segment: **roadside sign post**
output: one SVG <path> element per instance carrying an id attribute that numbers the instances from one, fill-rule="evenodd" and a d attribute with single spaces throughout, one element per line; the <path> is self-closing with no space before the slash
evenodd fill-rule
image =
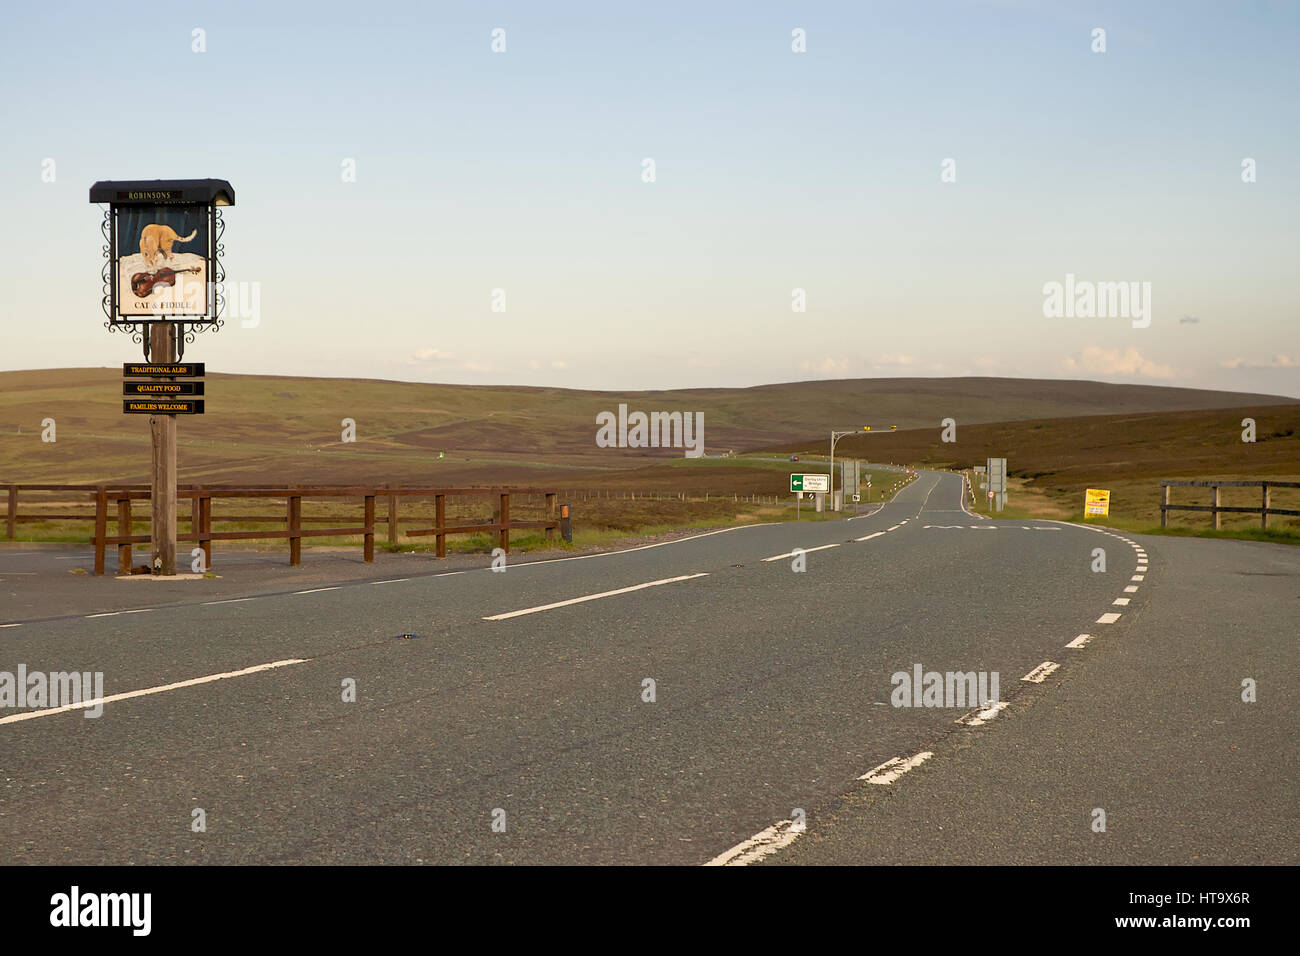
<path id="1" fill-rule="evenodd" d="M 124 366 L 124 376 L 148 379 L 124 382 L 124 414 L 149 414 L 152 448 L 151 493 L 151 571 L 158 575 L 176 575 L 177 541 L 177 414 L 203 414 L 203 383 L 173 381 L 177 376 L 202 377 L 202 366 L 179 366 L 186 342 L 201 332 L 220 330 L 225 302 L 221 207 L 234 206 L 234 190 L 225 180 L 97 181 L 89 190 L 89 202 L 106 206 L 101 230 L 105 239 L 102 306 L 109 332 L 126 332 L 142 346 L 146 366 Z"/>

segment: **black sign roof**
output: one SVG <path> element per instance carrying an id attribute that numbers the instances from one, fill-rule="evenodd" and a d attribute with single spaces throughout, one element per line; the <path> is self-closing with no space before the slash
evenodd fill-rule
<path id="1" fill-rule="evenodd" d="M 162 203 L 199 203 L 231 206 L 235 205 L 235 192 L 228 181 L 216 179 L 191 179 L 187 180 L 155 180 L 103 181 L 97 182 L 89 189 L 89 201 L 93 203 L 111 203 L 121 205 L 152 205 Z"/>

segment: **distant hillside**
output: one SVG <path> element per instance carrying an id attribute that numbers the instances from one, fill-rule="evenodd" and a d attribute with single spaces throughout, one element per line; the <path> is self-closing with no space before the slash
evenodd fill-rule
<path id="1" fill-rule="evenodd" d="M 788 383 L 747 388 L 614 392 L 525 387 L 440 385 L 368 380 L 210 374 L 207 379 L 207 414 L 181 420 L 181 479 L 189 481 L 274 480 L 278 481 L 421 480 L 525 482 L 562 470 L 573 474 L 634 468 L 681 453 L 669 450 L 600 449 L 595 446 L 595 414 L 626 402 L 631 410 L 704 412 L 706 453 L 714 454 L 802 441 L 830 430 L 870 423 L 874 427 L 937 428 L 941 418 L 952 417 L 962 426 L 996 422 L 1300 404 L 1300 400 L 1277 396 L 1092 382 L 993 378 L 917 379 L 868 379 Z M 118 369 L 58 369 L 0 373 L 0 481 L 143 480 L 149 468 L 147 416 L 123 415 Z M 357 442 L 340 442 L 341 419 L 356 420 Z M 41 443 L 41 421 L 55 418 L 58 442 Z"/>

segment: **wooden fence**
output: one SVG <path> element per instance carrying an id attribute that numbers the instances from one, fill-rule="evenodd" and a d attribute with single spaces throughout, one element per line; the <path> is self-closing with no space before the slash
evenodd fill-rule
<path id="1" fill-rule="evenodd" d="M 499 547 L 509 553 L 511 530 L 540 527 L 551 541 L 559 524 L 556 512 L 557 492 L 545 489 L 513 488 L 437 488 L 394 486 L 309 486 L 255 487 L 180 485 L 176 497 L 191 501 L 190 532 L 177 534 L 177 541 L 194 542 L 204 550 L 205 567 L 212 568 L 212 541 L 228 540 L 287 539 L 291 566 L 300 564 L 302 538 L 361 535 L 365 562 L 373 561 L 376 524 L 386 525 L 389 544 L 398 543 L 399 503 L 402 499 L 433 499 L 434 512 L 430 526 L 417 526 L 430 520 L 409 514 L 406 520 L 418 527 L 402 529 L 406 536 L 434 536 L 436 557 L 445 557 L 447 535 L 489 532 L 497 534 Z M 59 520 L 94 521 L 89 541 L 95 548 L 95 575 L 104 574 L 106 547 L 117 545 L 119 574 L 131 569 L 133 545 L 151 542 L 150 534 L 133 534 L 136 521 L 150 524 L 152 514 L 133 515 L 132 502 L 151 499 L 148 485 L 89 485 L 7 484 L 6 538 L 15 540 L 17 523 Z M 24 514 L 18 510 L 20 492 L 52 492 L 87 496 L 94 507 L 93 513 L 36 511 Z M 360 499 L 362 510 L 358 523 L 340 527 L 304 528 L 305 523 L 327 523 L 341 520 L 337 517 L 303 517 L 303 500 Z M 497 502 L 491 521 L 447 525 L 446 499 L 460 496 L 486 497 Z M 277 515 L 247 514 L 213 517 L 212 500 L 284 499 L 284 511 Z M 511 495 L 545 496 L 545 516 L 539 520 L 512 520 Z M 284 530 L 214 531 L 213 523 L 263 523 L 284 521 Z M 386 504 L 386 515 L 375 514 L 378 499 Z M 117 534 L 108 535 L 108 521 L 117 520 Z"/>
<path id="2" fill-rule="evenodd" d="M 1300 516 L 1300 510 L 1271 508 L 1270 503 L 1270 492 L 1272 488 L 1300 488 L 1300 482 L 1272 481 L 1219 481 L 1215 480 L 1193 481 L 1161 480 L 1162 499 L 1160 508 L 1161 514 L 1161 527 L 1168 527 L 1168 512 L 1173 511 L 1211 512 L 1212 529 L 1220 529 L 1220 513 L 1236 513 L 1259 514 L 1261 518 L 1261 527 L 1267 529 L 1270 515 Z M 1261 503 L 1260 507 L 1220 506 L 1220 487 L 1253 487 L 1261 489 Z M 1207 487 L 1211 489 L 1211 505 L 1180 505 L 1170 504 L 1170 487 Z"/>

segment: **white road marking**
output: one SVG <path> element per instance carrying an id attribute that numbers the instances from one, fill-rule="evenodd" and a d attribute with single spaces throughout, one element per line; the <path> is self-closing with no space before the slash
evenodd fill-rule
<path id="1" fill-rule="evenodd" d="M 1009 702 L 998 701 L 983 709 L 971 712 L 958 719 L 957 723 L 972 727 L 980 726 L 992 720 L 1004 709 L 1009 706 Z"/>
<path id="2" fill-rule="evenodd" d="M 217 605 L 231 603 L 236 603 L 254 600 L 256 598 L 250 597 L 244 597 L 246 598 L 230 599 L 208 602 L 203 602 L 202 606 Z"/>
<path id="3" fill-rule="evenodd" d="M 406 582 L 410 580 L 409 578 L 403 578 L 401 579 L 395 579 L 370 582 L 373 585 L 381 585 L 385 584 Z"/>
<path id="4" fill-rule="evenodd" d="M 855 541 L 860 542 L 867 541 L 885 534 L 887 533 L 884 531 L 880 531 L 861 537 L 855 539 Z"/>
<path id="5" fill-rule="evenodd" d="M 305 663 L 309 659 L 287 659 L 229 672 L 226 672 L 149 688 L 117 694 L 82 702 L 27 712 L 0 718 L 0 724 L 12 723 L 82 709 L 94 708 L 100 705 L 138 697 L 156 694 L 212 682 L 223 679 L 236 677 L 296 664 Z"/>
<path id="6" fill-rule="evenodd" d="M 1060 664 L 1050 661 L 1045 661 L 1036 667 L 1028 674 L 1022 677 L 1021 681 L 1037 683 L 1041 683 L 1052 673 L 1059 668 Z"/>
<path id="7" fill-rule="evenodd" d="M 6 628 L 10 628 L 22 626 L 22 623 L 10 623 L 6 624 L 0 625 L 0 629 Z"/>
<path id="8" fill-rule="evenodd" d="M 105 612 L 89 615 L 85 615 L 87 619 L 121 615 L 122 614 L 135 614 L 148 612 L 154 610 L 153 608 L 146 608 L 144 609 L 132 609 L 113 612 Z"/>
<path id="9" fill-rule="evenodd" d="M 744 866 L 757 861 L 789 845 L 803 832 L 794 828 L 793 820 L 784 820 L 746 840 L 709 861 L 705 866 Z"/>
<path id="10" fill-rule="evenodd" d="M 619 589 L 593 594 L 545 605 L 484 617 L 483 620 L 492 621 L 503 620 L 581 603 L 661 585 L 708 576 L 708 572 L 702 572 L 663 579 Z"/>
<path id="11" fill-rule="evenodd" d="M 1082 648 L 1092 639 L 1091 635 L 1085 634 L 1080 634 L 1073 640 L 1066 645 L 1067 648 Z"/>
<path id="12" fill-rule="evenodd" d="M 898 529 L 901 525 L 902 524 L 897 524 L 887 529 L 887 531 L 891 531 L 891 532 Z"/>
<path id="13" fill-rule="evenodd" d="M 1126 593 L 1134 593 L 1139 590 L 1138 586 L 1134 585 L 1129 585 L 1124 588 Z"/>
<path id="14" fill-rule="evenodd" d="M 1127 606 L 1130 602 L 1131 599 L 1122 597 L 1116 599 L 1112 602 L 1114 606 Z"/>
<path id="15" fill-rule="evenodd" d="M 969 527 L 973 529 L 983 529 L 996 530 L 998 526 L 994 525 L 974 525 Z"/>
<path id="16" fill-rule="evenodd" d="M 341 585 L 321 588 L 304 590 L 292 593 L 298 595 L 324 592 L 325 591 L 330 591 L 340 589 Z"/>
<path id="17" fill-rule="evenodd" d="M 1102 624 L 1110 624 L 1115 622 L 1121 617 L 1121 613 L 1109 612 L 1102 615 L 1095 623 Z"/>
<path id="18" fill-rule="evenodd" d="M 771 562 L 796 556 L 794 551 L 782 554 L 762 559 L 765 562 Z M 841 545 L 837 544 L 830 544 L 813 548 L 798 549 L 805 554 L 830 548 L 838 547 Z"/>
<path id="19" fill-rule="evenodd" d="M 1140 574 L 1134 574 L 1130 580 L 1135 581 L 1144 581 L 1144 575 Z"/>
<path id="20" fill-rule="evenodd" d="M 862 775 L 859 779 L 877 785 L 890 785 L 905 773 L 923 763 L 933 756 L 933 752 L 925 751 L 905 760 L 897 757 L 885 762 L 866 774 Z"/>
<path id="21" fill-rule="evenodd" d="M 709 536 L 757 527 L 773 526 L 778 522 L 764 522 L 715 530 L 678 539 L 616 551 L 526 562 L 511 565 L 511 570 L 528 567 L 537 567 L 570 561 L 607 557 L 678 544 Z M 445 572 L 452 575 L 464 572 Z M 489 567 L 484 569 L 490 571 Z"/>

